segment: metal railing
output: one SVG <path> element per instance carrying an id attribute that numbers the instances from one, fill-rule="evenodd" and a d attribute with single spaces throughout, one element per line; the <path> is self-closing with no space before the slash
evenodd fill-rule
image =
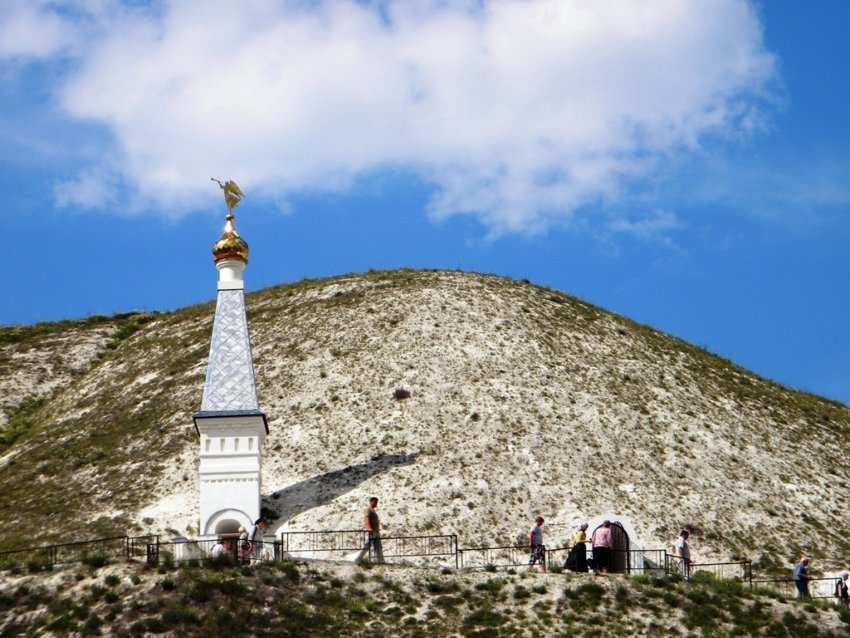
<path id="1" fill-rule="evenodd" d="M 366 533 L 362 530 L 330 530 L 321 531 L 283 532 L 281 536 L 280 549 L 282 556 L 288 558 L 299 558 L 352 559 L 351 554 L 363 552 L 371 561 L 376 559 L 374 548 L 371 543 L 366 549 Z M 458 567 L 458 545 L 457 534 L 440 535 L 381 536 L 382 555 L 385 562 L 409 561 L 413 559 L 426 559 L 425 562 L 445 563 L 447 559 Z"/>
<path id="2" fill-rule="evenodd" d="M 790 578 L 784 578 L 780 579 L 751 579 L 750 584 L 751 588 L 764 588 L 772 590 L 787 598 L 794 598 L 798 597 L 798 593 L 795 581 Z M 830 598 L 834 598 L 837 577 L 829 578 L 814 578 L 809 581 L 808 589 L 810 597 L 819 599 Z"/>
<path id="3" fill-rule="evenodd" d="M 224 555 L 230 555 L 234 561 L 245 564 L 282 559 L 281 544 L 276 541 L 256 541 L 247 549 L 242 547 L 238 538 L 234 537 L 225 539 L 224 545 L 215 539 L 184 539 L 165 541 L 157 539 L 146 547 L 146 562 L 151 566 L 156 566 L 165 561 L 177 563 L 188 561 L 198 561 Z"/>
<path id="4" fill-rule="evenodd" d="M 284 556 L 289 557 L 314 558 L 344 558 L 346 554 L 358 552 L 363 548 L 365 535 L 363 529 L 353 530 L 301 531 L 281 533 L 281 545 Z"/>
<path id="5" fill-rule="evenodd" d="M 616 550 L 610 550 L 610 573 L 625 573 L 631 575 L 636 575 L 648 573 L 657 574 L 667 573 L 665 562 L 666 550 L 662 549 L 652 550 Z M 551 568 L 562 564 L 566 569 L 566 560 L 572 548 L 556 548 L 547 551 L 547 565 Z M 588 547 L 587 552 L 587 559 L 592 562 L 592 551 Z"/>
<path id="6" fill-rule="evenodd" d="M 666 575 L 677 575 L 687 579 L 689 576 L 689 564 L 687 560 L 679 556 L 670 554 L 665 552 L 664 559 L 664 571 Z"/>
<path id="7" fill-rule="evenodd" d="M 699 573 L 706 573 L 720 579 L 730 579 L 750 583 L 752 580 L 752 566 L 750 560 L 718 563 L 692 563 L 687 566 L 688 578 L 692 578 Z"/>
<path id="8" fill-rule="evenodd" d="M 399 560 L 410 561 L 410 559 L 425 559 L 425 562 L 432 562 L 443 564 L 448 560 L 453 563 L 455 568 L 459 568 L 459 552 L 457 534 L 449 535 L 399 536 L 381 537 L 384 559 L 393 562 Z"/>
<path id="9" fill-rule="evenodd" d="M 163 542 L 157 534 L 137 537 L 121 536 L 29 548 L 0 551 L 0 568 L 26 567 L 30 569 L 48 569 L 56 565 L 89 562 L 94 560 L 143 559 L 152 567 L 168 560 L 176 562 L 205 559 L 214 555 L 215 539 L 182 539 Z M 442 535 L 381 536 L 384 560 L 389 563 L 410 562 L 429 565 L 453 564 L 455 568 L 473 569 L 508 568 L 528 565 L 532 549 L 524 545 L 460 548 L 456 534 Z M 623 565 L 619 573 L 637 574 L 679 575 L 688 580 L 700 574 L 710 574 L 713 578 L 730 579 L 749 584 L 750 588 L 768 588 L 790 598 L 798 596 L 795 583 L 791 578 L 771 579 L 754 579 L 750 560 L 713 563 L 687 563 L 683 558 L 670 554 L 665 550 L 612 550 L 612 565 Z M 241 563 L 299 558 L 352 559 L 347 554 L 364 552 L 364 530 L 331 530 L 283 532 L 279 541 L 257 542 L 253 551 L 243 549 L 237 538 L 228 539 L 229 545 L 225 552 Z M 809 581 L 810 597 L 822 599 L 834 597 L 835 578 L 814 578 Z M 570 548 L 545 549 L 545 566 L 549 569 L 564 564 Z M 374 549 L 370 546 L 367 551 L 370 559 L 375 560 Z"/>
<path id="10" fill-rule="evenodd" d="M 109 560 L 141 558 L 145 556 L 146 547 L 156 535 L 135 537 L 121 536 L 13 550 L 0 551 L 0 566 L 10 567 L 16 565 L 23 565 L 32 569 L 51 568 L 55 565 L 81 563 L 97 559 Z"/>
<path id="11" fill-rule="evenodd" d="M 468 569 L 483 569 L 517 567 L 528 564 L 532 549 L 528 546 L 512 545 L 510 546 L 464 548 L 458 549 L 458 567 Z"/>

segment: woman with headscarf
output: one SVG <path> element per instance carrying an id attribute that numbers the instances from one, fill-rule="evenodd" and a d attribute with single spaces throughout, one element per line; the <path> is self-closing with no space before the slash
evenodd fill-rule
<path id="1" fill-rule="evenodd" d="M 578 528 L 574 535 L 575 567 L 575 572 L 588 572 L 586 545 L 587 538 L 586 535 L 588 524 L 584 521 Z"/>
<path id="2" fill-rule="evenodd" d="M 609 568 L 611 550 L 613 549 L 613 539 L 610 521 L 605 520 L 602 525 L 596 528 L 591 536 L 593 556 L 594 573 L 607 573 Z"/>

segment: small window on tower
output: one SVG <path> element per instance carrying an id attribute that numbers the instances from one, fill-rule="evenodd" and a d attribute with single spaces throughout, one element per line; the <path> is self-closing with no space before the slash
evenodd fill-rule
<path id="1" fill-rule="evenodd" d="M 226 439 L 222 438 L 220 440 L 220 451 L 224 451 L 225 449 L 225 440 Z"/>
<path id="2" fill-rule="evenodd" d="M 207 438 L 205 440 L 205 451 L 208 452 L 210 451 L 211 447 L 211 439 Z"/>
<path id="3" fill-rule="evenodd" d="M 234 441 L 234 451 L 237 452 L 239 451 L 239 443 L 240 439 L 238 438 L 237 437 Z"/>
<path id="4" fill-rule="evenodd" d="M 253 441 L 254 441 L 253 437 L 249 437 L 248 440 L 248 450 L 251 451 L 253 450 Z"/>

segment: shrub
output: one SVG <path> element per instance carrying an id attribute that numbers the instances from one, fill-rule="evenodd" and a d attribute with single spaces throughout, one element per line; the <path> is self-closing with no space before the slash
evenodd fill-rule
<path id="1" fill-rule="evenodd" d="M 518 600 L 522 600 L 527 599 L 531 597 L 531 592 L 527 589 L 521 585 L 517 585 L 514 590 L 513 595 L 514 599 Z"/>
<path id="2" fill-rule="evenodd" d="M 457 592 L 459 589 L 459 585 L 453 580 L 445 580 L 434 577 L 428 577 L 424 583 L 424 587 L 429 593 L 440 594 Z"/>
<path id="3" fill-rule="evenodd" d="M 494 579 L 490 579 L 484 582 L 478 583 L 475 585 L 475 589 L 479 591 L 486 591 L 492 593 L 496 593 L 500 591 L 504 585 L 505 581 L 501 579 L 498 578 Z"/>
<path id="4" fill-rule="evenodd" d="M 585 583 L 573 590 L 565 588 L 563 593 L 565 598 L 569 599 L 569 604 L 571 608 L 577 612 L 587 611 L 592 610 L 599 606 L 604 596 L 605 590 L 602 586 L 596 583 Z"/>
<path id="5" fill-rule="evenodd" d="M 196 624 L 200 619 L 190 610 L 182 608 L 173 608 L 163 612 L 161 616 L 162 622 L 168 626 L 173 628 L 174 626 L 184 624 Z"/>
<path id="6" fill-rule="evenodd" d="M 45 571 L 52 571 L 53 566 L 45 559 L 42 558 L 38 559 L 31 560 L 27 562 L 27 571 L 31 573 L 36 573 Z"/>
<path id="7" fill-rule="evenodd" d="M 103 623 L 103 622 L 97 615 L 91 615 L 86 621 L 81 628 L 80 635 L 83 637 L 100 635 L 100 629 Z"/>
<path id="8" fill-rule="evenodd" d="M 300 575 L 297 564 L 292 561 L 283 561 L 275 563 L 275 568 L 284 573 L 291 582 L 298 582 L 300 579 Z"/>
<path id="9" fill-rule="evenodd" d="M 158 584 L 162 589 L 164 591 L 173 591 L 176 587 L 175 582 L 170 578 L 165 578 L 160 580 Z"/>
<path id="10" fill-rule="evenodd" d="M 99 553 L 95 553 L 84 557 L 82 562 L 89 567 L 95 570 L 104 566 L 108 564 L 109 560 L 107 556 Z"/>

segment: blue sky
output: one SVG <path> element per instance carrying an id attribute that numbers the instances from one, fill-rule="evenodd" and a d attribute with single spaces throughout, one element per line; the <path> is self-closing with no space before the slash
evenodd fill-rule
<path id="1" fill-rule="evenodd" d="M 247 288 L 381 267 L 454 268 L 510 275 L 567 292 L 702 346 L 781 383 L 850 403 L 850 349 L 847 290 L 850 255 L 850 2 L 733 1 L 637 2 L 546 0 L 419 2 L 329 0 L 266 2 L 40 2 L 9 0 L 0 5 L 0 95 L 7 301 L 0 307 L 0 323 L 15 324 L 141 309 L 166 310 L 213 298 L 216 278 L 209 251 L 223 224 L 224 202 L 211 177 L 236 180 L 247 196 L 236 210 L 238 229 L 251 246 Z"/>

